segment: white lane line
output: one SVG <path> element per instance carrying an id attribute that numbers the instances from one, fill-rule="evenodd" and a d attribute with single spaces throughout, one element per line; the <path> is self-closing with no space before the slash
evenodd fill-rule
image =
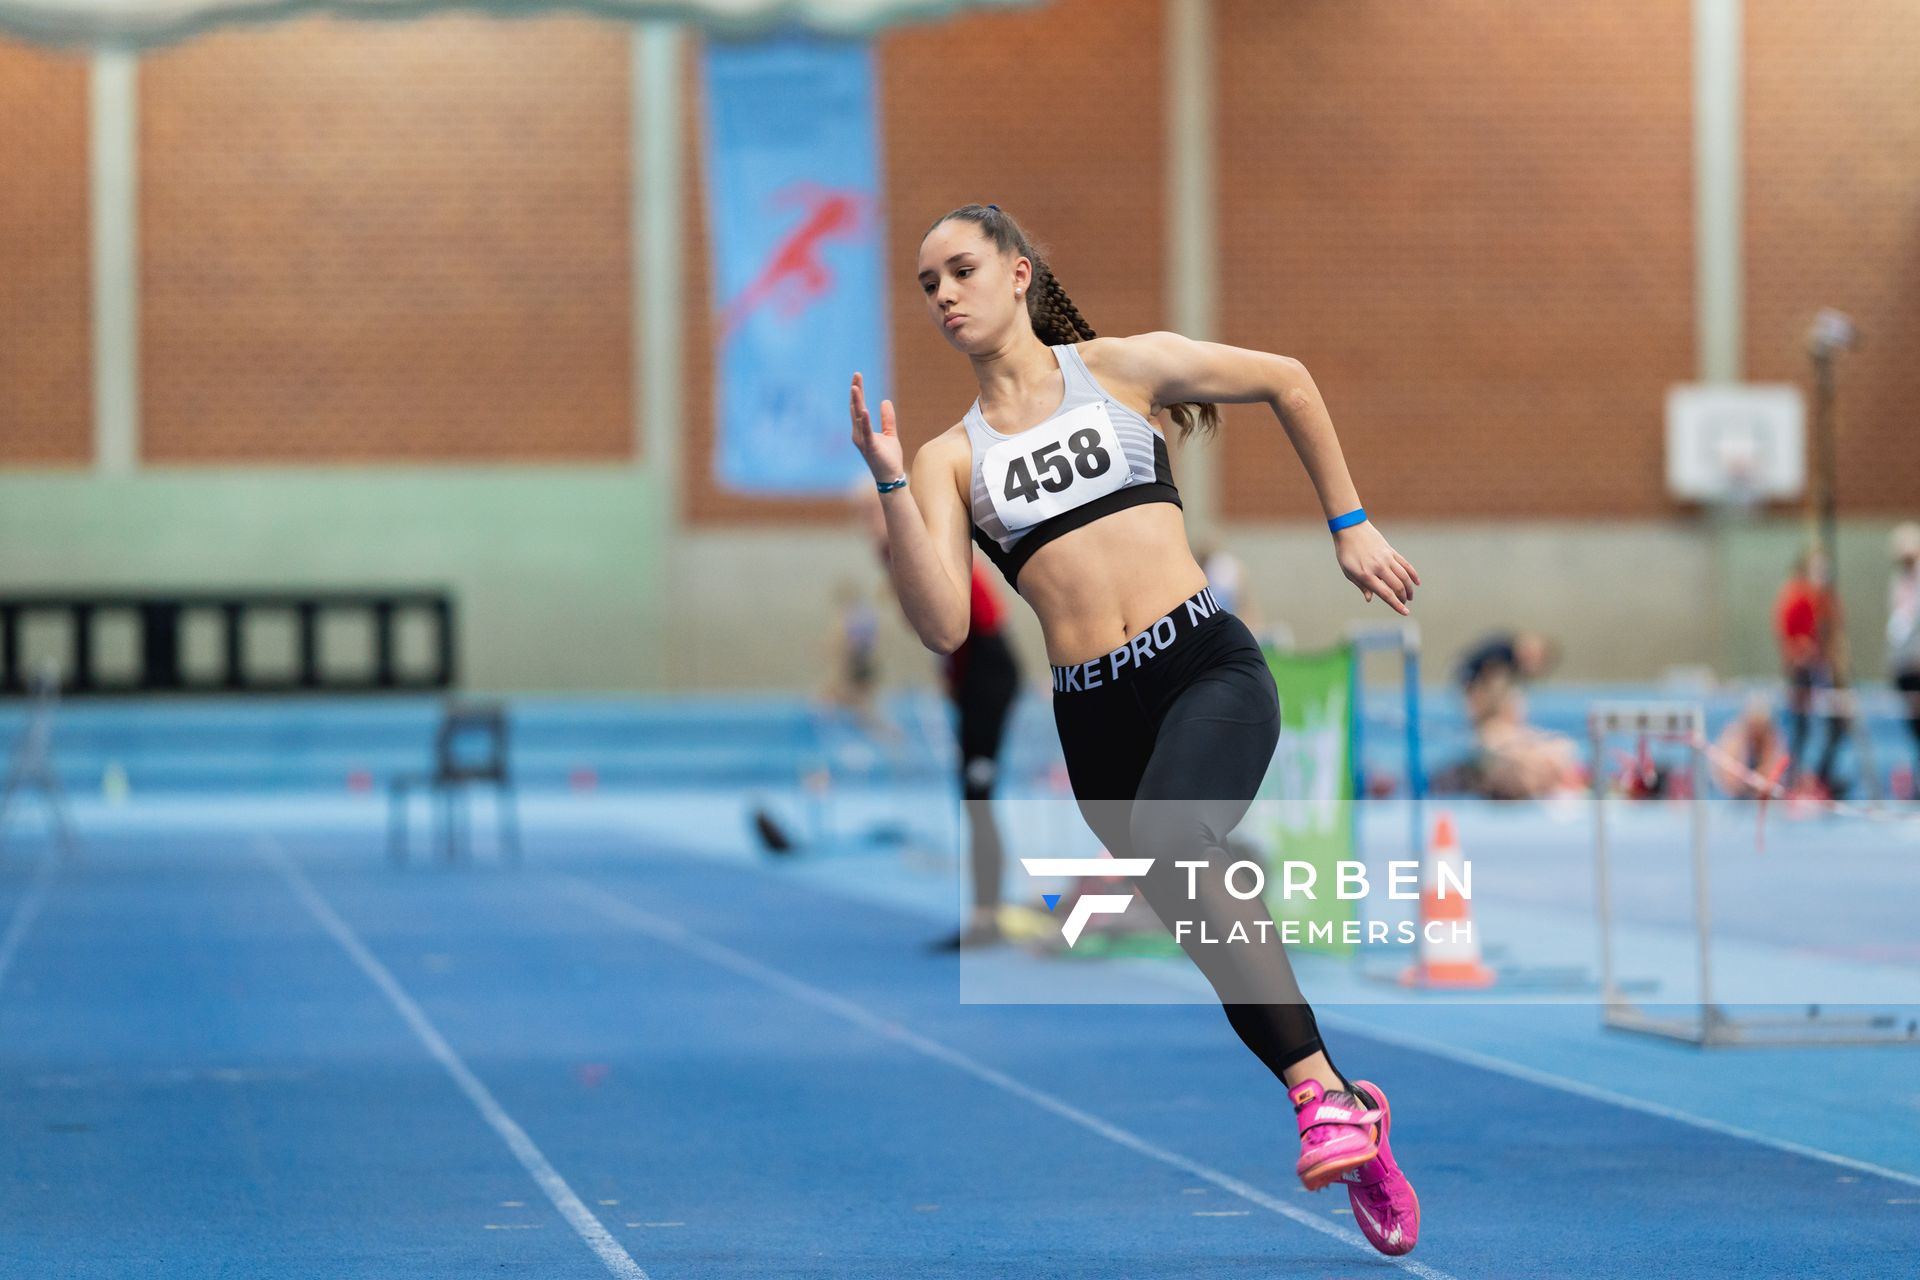
<path id="1" fill-rule="evenodd" d="M 882 1016 L 850 1000 L 776 970 L 740 952 L 693 933 L 681 925 L 640 908 L 592 883 L 564 873 L 556 876 L 584 902 L 614 922 L 696 956 L 758 984 L 783 993 L 961 1071 L 1141 1155 L 1180 1170 L 1373 1257 L 1380 1256 L 1357 1230 L 1329 1224 L 1323 1217 L 1292 1206 L 1236 1178 L 1153 1143 Z M 1386 1260 L 1425 1280 L 1455 1280 L 1449 1274 L 1406 1257 Z"/>
<path id="2" fill-rule="evenodd" d="M 317 891 L 297 865 L 272 843 L 263 841 L 263 850 L 316 920 L 387 998 L 416 1036 L 505 1143 L 562 1216 L 612 1273 L 623 1280 L 648 1280 L 647 1274 L 574 1192 L 521 1127 L 505 1111 L 383 965 Z"/>
<path id="3" fill-rule="evenodd" d="M 1918 1187 L 1920 1176 L 1763 1134 L 1526 1066 L 1473 1050 L 1452 1046 L 1417 1035 L 1384 1029 L 1355 1018 L 1316 1010 L 1316 1020 L 1356 1034 L 1546 1087 L 1800 1156 Z"/>
<path id="4" fill-rule="evenodd" d="M 1771 1136 L 1612 1091 L 1468 1049 L 1460 1048 L 1416 1035 L 1387 1030 L 1360 1019 L 1316 1008 L 1316 1019 L 1344 1030 L 1540 1085 L 1785 1152 L 1882 1177 L 1908 1185 L 1920 1186 L 1920 1176 Z M 823 893 L 837 893 L 831 886 L 816 884 L 809 886 Z M 1192 981 L 1205 983 L 1195 970 Z M 897 903 L 890 904 L 895 911 L 903 910 Z"/>
<path id="5" fill-rule="evenodd" d="M 17 952 L 50 893 L 52 883 L 60 863 L 57 857 L 49 855 L 42 858 L 34 880 L 26 894 L 17 905 L 4 937 L 0 939 L 0 984 L 4 984 L 5 977 Z"/>

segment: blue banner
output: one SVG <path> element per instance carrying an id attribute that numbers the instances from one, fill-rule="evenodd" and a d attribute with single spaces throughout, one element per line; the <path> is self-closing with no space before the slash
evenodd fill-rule
<path id="1" fill-rule="evenodd" d="M 795 35 L 750 42 L 708 41 L 705 47 L 706 176 L 715 312 L 716 369 L 714 473 L 719 485 L 738 492 L 793 497 L 840 495 L 862 473 L 863 464 L 848 439 L 847 386 L 854 370 L 863 372 L 874 413 L 888 385 L 887 299 L 883 281 L 873 60 L 868 44 Z"/>

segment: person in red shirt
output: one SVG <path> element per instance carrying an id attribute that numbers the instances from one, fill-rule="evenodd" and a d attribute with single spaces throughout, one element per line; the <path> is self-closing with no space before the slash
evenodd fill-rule
<path id="1" fill-rule="evenodd" d="M 969 858 L 972 905 L 964 928 L 935 944 L 937 951 L 993 946 L 1005 940 L 998 922 L 1004 866 L 1004 847 L 992 806 L 1006 724 L 1020 685 L 1019 667 L 1004 632 L 1005 608 L 984 569 L 977 561 L 972 565 L 968 639 L 942 658 L 942 674 L 947 693 L 957 715 L 960 776 L 969 830 Z M 861 485 L 855 501 L 865 528 L 884 564 L 888 556 L 886 525 L 878 499 L 869 486 Z"/>
<path id="2" fill-rule="evenodd" d="M 998 760 L 1010 711 L 1019 687 L 1019 669 L 1003 630 L 1005 609 L 981 565 L 976 560 L 971 575 L 969 637 L 942 661 L 947 693 L 957 713 L 961 779 L 969 825 L 972 908 L 965 928 L 940 945 L 945 949 L 993 945 L 1003 940 L 998 921 L 1005 854 L 991 802 L 999 768 Z"/>
<path id="3" fill-rule="evenodd" d="M 1792 573 L 1776 599 L 1774 625 L 1786 678 L 1789 719 L 1789 786 L 1805 776 L 1804 750 L 1815 688 L 1831 689 L 1834 675 L 1833 639 L 1840 605 L 1832 592 L 1829 563 L 1823 551 L 1809 550 L 1796 560 Z M 1827 736 L 1814 776 L 1829 797 L 1840 793 L 1834 777 L 1834 766 L 1848 724 L 1842 715 L 1826 714 Z"/>

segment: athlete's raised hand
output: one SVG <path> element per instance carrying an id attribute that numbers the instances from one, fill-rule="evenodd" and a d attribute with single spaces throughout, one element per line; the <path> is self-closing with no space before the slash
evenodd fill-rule
<path id="1" fill-rule="evenodd" d="M 1413 567 L 1391 547 L 1371 523 L 1363 522 L 1335 533 L 1336 556 L 1343 572 L 1361 591 L 1365 600 L 1370 601 L 1377 595 L 1402 615 L 1410 615 L 1410 603 L 1420 579 Z"/>
<path id="2" fill-rule="evenodd" d="M 890 400 L 883 400 L 880 409 L 881 429 L 875 433 L 865 399 L 862 374 L 853 374 L 850 397 L 853 442 L 867 463 L 876 481 L 884 483 L 898 479 L 905 474 L 903 448 L 898 435 L 894 409 Z"/>

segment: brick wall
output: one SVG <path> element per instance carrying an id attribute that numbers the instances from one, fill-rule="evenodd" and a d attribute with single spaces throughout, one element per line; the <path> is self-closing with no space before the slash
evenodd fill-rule
<path id="1" fill-rule="evenodd" d="M 1836 306 L 1856 318 L 1866 342 L 1859 352 L 1841 357 L 1837 492 L 1843 514 L 1920 515 L 1920 253 L 1920 8 L 1900 0 L 1860 0 L 1844 5 L 1803 5 L 1787 0 L 1747 0 L 1746 357 L 1750 378 L 1807 381 L 1809 364 L 1803 342 L 1810 318 L 1821 306 Z"/>
<path id="2" fill-rule="evenodd" d="M 0 40 L 0 464 L 86 464 L 91 458 L 90 286 L 87 137 L 87 68 L 84 60 Z"/>
<path id="3" fill-rule="evenodd" d="M 1662 480 L 1663 392 L 1694 371 L 1689 7 L 1674 0 L 1623 0 L 1611 5 L 1513 4 L 1498 0 L 1221 0 L 1218 9 L 1223 340 L 1304 359 L 1327 399 L 1365 502 L 1384 517 L 1649 516 L 1668 511 Z M 1241 408 L 1229 413 L 1221 500 L 1232 518 L 1318 518 L 1319 507 L 1271 413 Z"/>
<path id="4" fill-rule="evenodd" d="M 629 36 L 622 26 L 572 19 L 505 22 L 439 16 L 405 24 L 315 20 L 213 35 L 143 59 L 140 98 L 143 448 L 151 462 L 614 459 L 631 455 Z"/>
<path id="5" fill-rule="evenodd" d="M 1470 0 L 1216 0 L 1223 338 L 1301 356 L 1322 383 L 1367 501 L 1385 517 L 1663 516 L 1661 395 L 1694 371 L 1688 6 L 1668 0 L 1585 6 Z M 406 24 L 313 21 L 225 33 L 144 58 L 140 75 L 143 447 L 152 462 L 622 459 L 633 449 L 627 29 L 574 19 L 503 23 L 444 17 Z M 1028 221 L 1093 324 L 1113 334 L 1165 325 L 1163 0 L 1058 0 L 1049 7 L 897 29 L 879 42 L 894 387 L 911 445 L 953 423 L 974 392 L 969 372 L 927 323 L 910 278 L 913 251 L 930 218 L 967 199 L 995 199 Z M 1912 406 L 1920 402 L 1919 106 L 1920 14 L 1899 0 L 1838 7 L 1751 0 L 1747 8 L 1747 350 L 1750 377 L 1802 380 L 1805 320 L 1822 304 L 1850 310 L 1869 341 L 1843 368 L 1842 506 L 1847 514 L 1899 513 L 1915 501 Z M 0 462 L 84 464 L 91 454 L 85 64 L 70 57 L 0 43 Z M 691 517 L 702 522 L 840 521 L 839 503 L 758 502 L 713 486 L 709 302 L 697 132 L 688 131 L 685 485 Z M 1317 508 L 1282 435 L 1262 412 L 1229 412 L 1221 497 L 1233 519 L 1312 518 Z"/>
<path id="6" fill-rule="evenodd" d="M 949 209 L 971 201 L 994 202 L 1014 213 L 1039 241 L 1083 314 L 1101 332 L 1126 333 L 1164 325 L 1163 218 L 1163 14 L 1161 0 L 1060 0 L 1042 8 L 897 29 L 878 41 L 878 68 L 888 237 L 885 257 L 894 363 L 894 396 L 909 450 L 958 421 L 977 392 L 968 365 L 934 330 L 913 280 L 915 254 L 928 223 Z M 758 501 L 719 491 L 711 480 L 712 421 L 704 206 L 689 208 L 687 459 L 690 516 L 696 520 L 735 522 L 837 521 L 846 519 L 841 503 Z M 689 179 L 696 196 L 700 170 L 690 159 Z M 690 88 L 689 119 L 700 118 Z M 822 372 L 841 379 L 852 370 Z"/>

